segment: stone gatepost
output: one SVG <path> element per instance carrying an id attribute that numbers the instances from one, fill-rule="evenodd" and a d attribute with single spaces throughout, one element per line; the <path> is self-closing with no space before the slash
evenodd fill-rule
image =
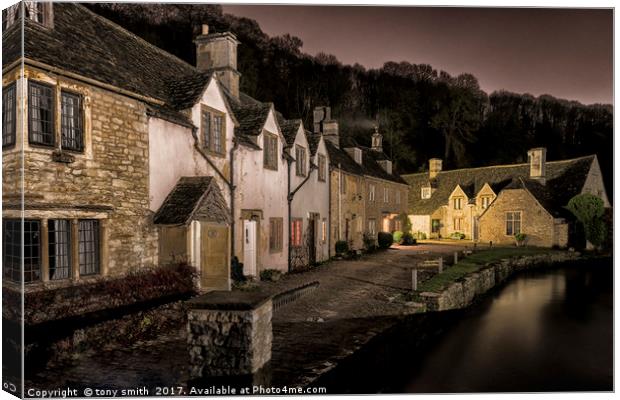
<path id="1" fill-rule="evenodd" d="M 270 296 L 262 293 L 246 292 L 215 291 L 188 301 L 188 344 L 190 359 L 189 367 L 190 378 L 217 377 L 229 377 L 254 374 L 271 359 L 272 333 L 272 302 Z"/>

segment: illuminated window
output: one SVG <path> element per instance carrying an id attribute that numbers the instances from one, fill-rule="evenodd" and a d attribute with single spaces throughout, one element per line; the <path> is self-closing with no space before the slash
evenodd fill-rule
<path id="1" fill-rule="evenodd" d="M 300 247 L 302 244 L 302 231 L 303 223 L 302 219 L 296 218 L 291 221 L 291 245 L 294 247 Z"/>
<path id="2" fill-rule="evenodd" d="M 424 199 L 429 199 L 431 196 L 431 187 L 422 187 L 421 190 L 421 198 Z"/>

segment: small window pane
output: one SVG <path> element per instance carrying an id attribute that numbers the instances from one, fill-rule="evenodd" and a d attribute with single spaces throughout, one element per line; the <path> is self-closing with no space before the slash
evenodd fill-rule
<path id="1" fill-rule="evenodd" d="M 25 282 L 35 281 L 41 279 L 40 250 L 40 223 L 36 220 L 23 220 L 23 247 L 22 244 L 22 220 L 16 219 L 3 219 L 3 269 L 4 277 L 16 282 L 21 282 L 21 262 L 23 257 L 24 267 L 24 278 Z"/>
<path id="2" fill-rule="evenodd" d="M 217 153 L 223 153 L 223 117 L 219 115 L 213 115 L 213 151 Z"/>
<path id="3" fill-rule="evenodd" d="M 95 220 L 80 220 L 79 225 L 78 234 L 79 238 L 78 243 L 79 263 L 80 275 L 89 275 L 98 274 L 100 270 L 99 259 L 99 221 Z"/>
<path id="4" fill-rule="evenodd" d="M 2 144 L 4 148 L 15 144 L 16 130 L 16 87 L 14 83 L 3 89 L 3 98 L 2 121 Z"/>
<path id="5" fill-rule="evenodd" d="M 70 222 L 67 220 L 49 220 L 48 225 L 48 238 L 49 244 L 48 248 L 49 260 L 49 280 L 66 279 L 70 277 L 71 263 L 71 237 Z"/>
<path id="6" fill-rule="evenodd" d="M 82 97 L 73 93 L 61 92 L 62 104 L 61 127 L 62 147 L 66 149 L 79 151 L 83 151 L 83 133 L 82 110 Z"/>
<path id="7" fill-rule="evenodd" d="M 31 143 L 49 146 L 53 146 L 54 144 L 53 90 L 51 87 L 33 82 L 29 82 L 29 139 Z"/>
<path id="8" fill-rule="evenodd" d="M 205 148 L 210 149 L 212 141 L 211 140 L 211 114 L 207 111 L 203 111 L 202 114 L 202 125 L 204 144 Z"/>

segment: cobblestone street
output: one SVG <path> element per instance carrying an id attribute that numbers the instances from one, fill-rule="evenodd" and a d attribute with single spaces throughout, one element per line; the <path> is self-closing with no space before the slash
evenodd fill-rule
<path id="1" fill-rule="evenodd" d="M 315 281 L 321 282 L 319 287 L 297 300 L 278 309 L 273 316 L 273 354 L 267 375 L 271 385 L 306 385 L 395 322 L 398 316 L 417 311 L 413 304 L 398 300 L 398 296 L 411 290 L 411 268 L 421 261 L 442 255 L 447 258 L 455 251 L 464 249 L 468 244 L 457 245 L 422 244 L 410 247 L 395 247 L 386 251 L 364 256 L 357 260 L 334 261 L 307 272 L 286 275 L 276 282 L 261 282 L 258 289 L 275 294 Z M 73 387 L 127 388 L 141 386 L 151 387 L 187 383 L 187 358 L 185 326 L 178 331 L 163 335 L 156 341 L 138 344 L 129 348 L 81 354 L 72 361 L 54 366 L 29 377 L 26 387 L 54 388 L 66 385 Z"/>

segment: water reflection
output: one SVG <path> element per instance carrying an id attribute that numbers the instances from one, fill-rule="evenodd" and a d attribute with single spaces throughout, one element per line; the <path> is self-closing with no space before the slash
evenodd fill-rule
<path id="1" fill-rule="evenodd" d="M 427 349 L 412 374 L 413 378 L 402 388 L 394 388 L 396 392 L 544 391 L 585 390 L 612 390 L 613 339 L 612 334 L 612 281 L 611 265 L 595 265 L 587 267 L 581 266 L 519 276 L 500 291 L 465 313 L 460 321 L 432 348 Z"/>

